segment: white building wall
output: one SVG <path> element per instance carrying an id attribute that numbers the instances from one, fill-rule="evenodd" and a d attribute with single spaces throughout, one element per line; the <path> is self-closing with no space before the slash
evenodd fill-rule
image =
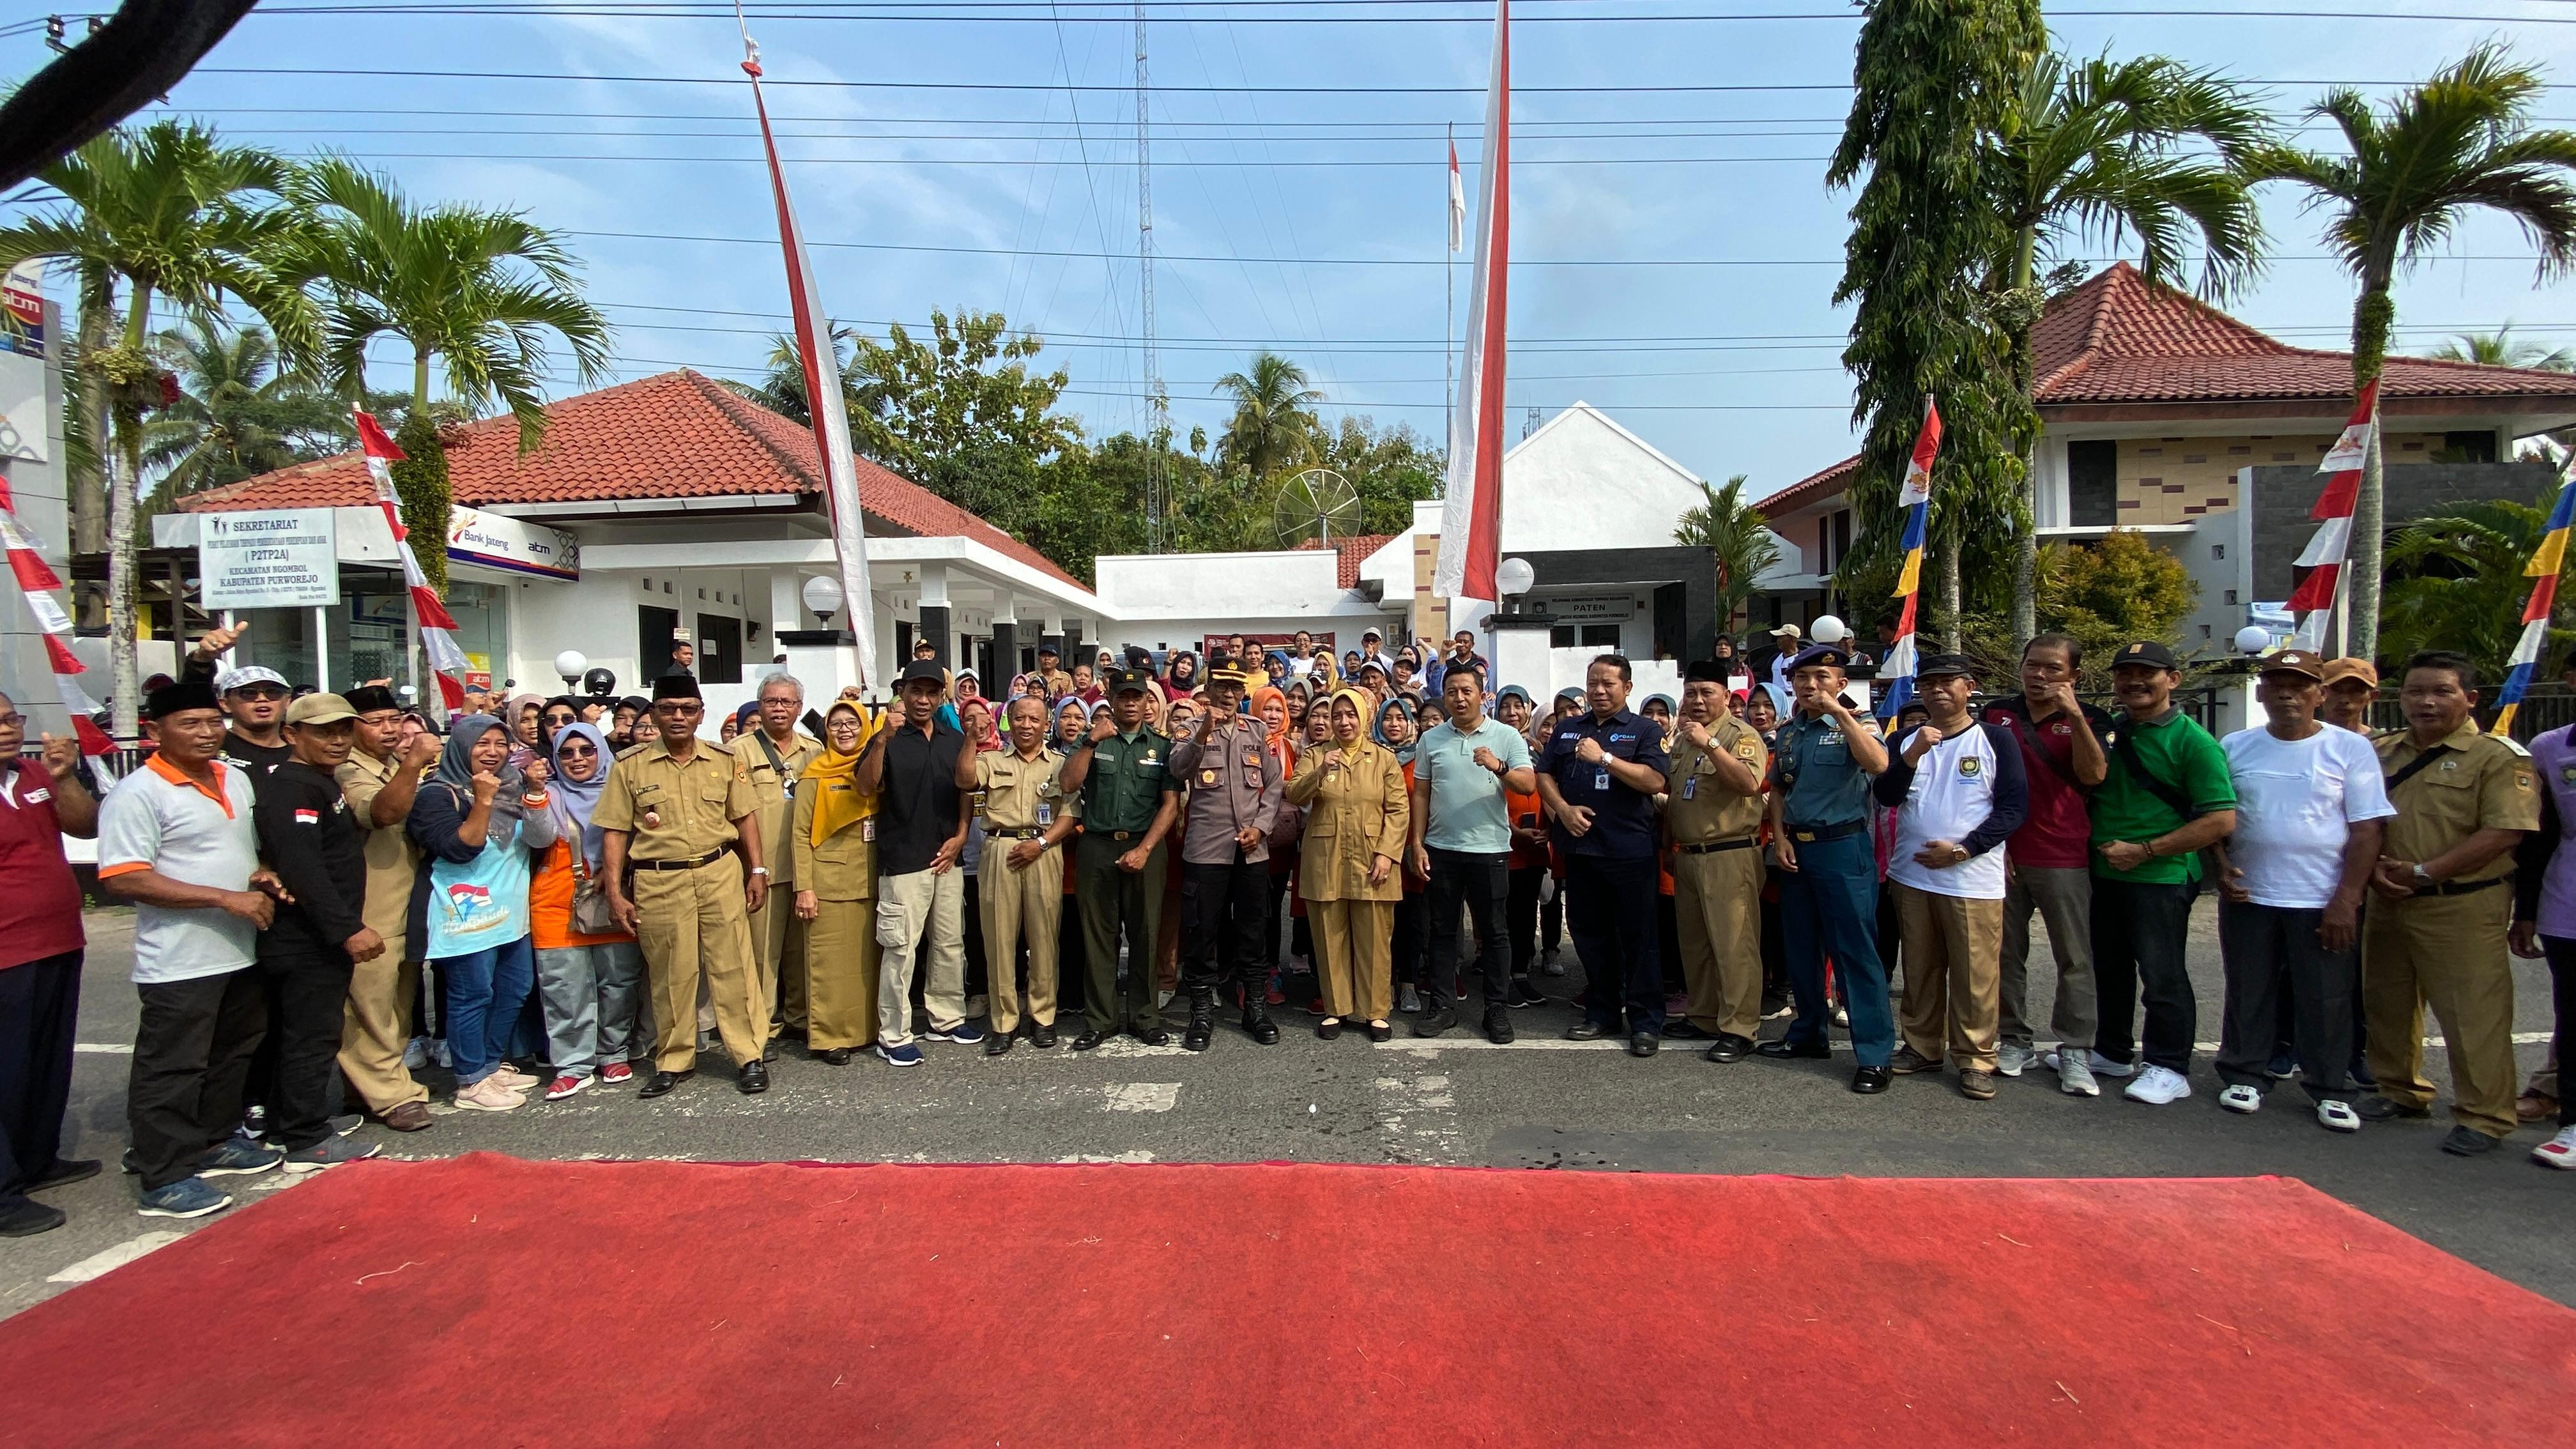
<path id="1" fill-rule="evenodd" d="M 1501 545 L 1504 552 L 1621 549 L 1670 546 L 1679 515 L 1704 501 L 1695 475 L 1587 404 L 1578 401 L 1508 452 L 1503 463 L 1504 502 Z"/>
<path id="2" fill-rule="evenodd" d="M 7 480 L 17 517 L 58 577 L 68 579 L 68 505 L 61 421 L 64 409 L 59 359 L 64 340 L 61 307 L 49 301 L 43 304 L 47 356 L 40 359 L 0 350 L 0 389 L 6 390 L 12 420 L 40 410 L 43 426 L 42 437 L 10 437 L 0 444 L 0 478 Z M 31 744 L 43 733 L 68 734 L 71 728 L 42 640 L 42 630 L 20 590 L 12 586 L 0 602 L 0 686 L 30 719 L 26 734 Z M 84 680 L 89 695 L 105 705 L 113 685 L 103 669 L 103 648 L 100 662 Z M 56 592 L 56 602 L 69 610 L 69 590 Z M 23 404 L 41 398 L 34 408 Z"/>

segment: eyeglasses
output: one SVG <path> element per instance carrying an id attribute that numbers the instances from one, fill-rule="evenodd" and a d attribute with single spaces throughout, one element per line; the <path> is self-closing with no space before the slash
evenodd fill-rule
<path id="1" fill-rule="evenodd" d="M 249 699 L 261 701 L 272 701 L 286 699 L 289 692 L 286 688 L 272 684 L 253 684 L 235 689 L 230 693 Z"/>
<path id="2" fill-rule="evenodd" d="M 27 717 L 19 713 L 0 714 L 0 728 L 21 728 L 27 723 Z"/>
<path id="3" fill-rule="evenodd" d="M 555 713 L 542 716 L 543 723 L 550 725 L 565 725 L 577 721 L 577 715 L 570 713 Z"/>
<path id="4" fill-rule="evenodd" d="M 558 754 L 567 758 L 595 758 L 597 754 L 596 748 L 586 743 L 575 742 L 558 746 Z"/>

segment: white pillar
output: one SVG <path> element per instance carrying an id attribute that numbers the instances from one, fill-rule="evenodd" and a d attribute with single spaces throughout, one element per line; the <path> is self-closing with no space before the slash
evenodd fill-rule
<path id="1" fill-rule="evenodd" d="M 315 605 L 312 612 L 315 660 L 314 669 L 314 681 L 317 692 L 328 693 L 332 690 L 328 659 L 328 606 Z"/>

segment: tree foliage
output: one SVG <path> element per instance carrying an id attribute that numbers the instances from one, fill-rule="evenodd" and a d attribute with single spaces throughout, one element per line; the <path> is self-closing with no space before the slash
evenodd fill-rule
<path id="1" fill-rule="evenodd" d="M 2415 520 L 2397 532 L 2387 552 L 2386 606 L 2380 640 L 2384 656 L 2398 660 L 2429 647 L 2456 650 L 2473 659 L 2483 679 L 2500 679 L 2524 627 L 2521 616 L 2534 581 L 2524 571 L 2546 533 L 2547 516 L 2557 490 L 2553 485 L 2532 505 L 2501 499 L 2454 503 Z M 2565 653 L 2570 604 L 2559 605 L 2541 657 L 2553 663 Z M 2565 599 L 2566 575 L 2561 573 L 2561 597 Z"/>
<path id="2" fill-rule="evenodd" d="M 1312 451 L 1316 462 L 1345 476 L 1361 498 L 1361 533 L 1394 534 L 1412 527 L 1414 503 L 1438 496 L 1445 474 L 1445 452 L 1401 422 L 1381 431 L 1369 416 L 1344 415 L 1328 429 L 1320 428 Z"/>
<path id="3" fill-rule="evenodd" d="M 1743 497 L 1748 475 L 1733 475 L 1722 488 L 1700 481 L 1704 501 L 1681 514 L 1673 536 L 1677 543 L 1709 549 L 1717 569 L 1716 615 L 1720 629 L 1730 629 L 1738 611 L 1751 599 L 1757 577 L 1780 561 L 1779 545 L 1757 510 Z"/>
<path id="4" fill-rule="evenodd" d="M 2012 234 L 1991 193 L 1985 148 L 2003 124 L 2026 68 L 2047 46 L 2036 0 L 1871 0 L 1857 46 L 1854 101 L 1827 177 L 1837 188 L 1857 185 L 1844 273 L 1833 299 L 1856 309 L 1843 361 L 1855 378 L 1855 419 L 1866 431 L 1851 494 L 1860 524 L 1847 578 L 1887 563 L 1902 537 L 1896 499 L 1928 394 L 1938 398 L 1947 438 L 1934 472 L 1931 532 L 1940 596 L 1955 614 L 1963 557 L 2000 563 L 2027 519 L 2023 498 L 2025 438 L 2032 426 L 2011 379 L 2005 334 L 1976 296 L 1998 259 L 2010 254 Z"/>
<path id="5" fill-rule="evenodd" d="M 155 354 L 179 382 L 178 398 L 143 423 L 142 462 L 156 482 L 137 519 L 140 526 L 184 496 L 306 461 L 330 456 L 355 445 L 354 428 L 346 406 L 307 377 L 278 371 L 273 339 L 257 325 L 236 328 L 200 319 L 183 328 L 166 329 L 154 338 Z"/>
<path id="6" fill-rule="evenodd" d="M 2037 631 L 2069 634 L 2080 642 L 2085 658 L 2083 687 L 2090 690 L 2107 686 L 2110 660 L 2120 645 L 2145 638 L 2177 645 L 2180 625 L 2197 605 L 2198 587 L 2181 561 L 2136 531 L 2114 530 L 2093 543 L 2049 543 L 2039 549 L 2036 576 Z M 1963 620 L 1964 647 L 1989 677 L 2014 677 L 2020 647 L 2007 618 L 1990 598 L 1982 607 L 1971 608 Z"/>
<path id="7" fill-rule="evenodd" d="M 2437 360 L 2558 372 L 2576 372 L 2576 350 L 2564 347 L 2552 349 L 2545 343 L 2511 337 L 2512 323 L 2508 323 L 2493 333 L 2463 332 L 2427 351 L 2424 356 Z"/>
<path id="8" fill-rule="evenodd" d="M 1253 355 L 1248 370 L 1229 373 L 1217 380 L 1213 391 L 1230 399 L 1235 411 L 1217 443 L 1217 460 L 1223 469 L 1247 473 L 1255 483 L 1268 483 L 1284 471 L 1309 461 L 1322 426 L 1314 410 L 1325 394 L 1308 386 L 1309 377 L 1302 366 L 1265 349 Z"/>
<path id="9" fill-rule="evenodd" d="M 1032 465 L 1078 443 L 1082 433 L 1073 419 L 1054 410 L 1070 378 L 1064 370 L 1034 374 L 1027 361 L 1043 351 L 1043 340 L 1033 333 L 1012 333 L 1001 312 L 933 311 L 928 339 L 917 338 L 899 323 L 890 325 L 884 342 L 850 332 L 853 352 L 844 372 L 854 444 L 859 451 L 904 476 L 924 480 L 964 453 L 1002 447 Z"/>
<path id="10" fill-rule="evenodd" d="M 2306 188 L 2306 206 L 2323 217 L 2326 239 L 2354 276 L 2353 369 L 2355 394 L 2381 375 L 2396 310 L 2391 289 L 2394 276 L 2450 239 L 2470 210 L 2484 208 L 2511 217 L 2536 249 L 2541 279 L 2576 269 L 2576 131 L 2532 129 L 2532 108 L 2547 87 L 2539 69 L 2514 63 L 2501 46 L 2482 45 L 2423 84 L 2400 93 L 2376 109 L 2355 89 L 2336 88 L 2310 107 L 2308 115 L 2334 122 L 2346 145 L 2346 154 L 2311 153 L 2282 143 L 2261 148 L 2249 164 L 2257 178 L 2287 180 Z M 2383 497 L 2381 449 L 2373 446 L 2365 461 L 2353 521 L 2349 565 L 2351 651 L 2360 657 L 2376 657 L 2381 614 Z"/>

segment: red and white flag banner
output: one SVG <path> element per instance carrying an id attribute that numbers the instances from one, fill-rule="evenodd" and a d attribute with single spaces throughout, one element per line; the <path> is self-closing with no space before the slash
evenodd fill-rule
<path id="1" fill-rule="evenodd" d="M 811 423 L 825 475 L 825 493 L 847 622 L 854 639 L 857 682 L 864 685 L 877 678 L 876 640 L 863 513 L 836 350 L 782 168 L 760 86 L 762 67 L 746 29 L 744 71 L 750 77 L 775 202 L 796 336 L 802 361 Z"/>
<path id="2" fill-rule="evenodd" d="M 1440 539 L 1433 580 L 1435 594 L 1445 599 L 1495 600 L 1501 522 L 1509 219 L 1510 54 L 1508 0 L 1497 0 L 1495 40 L 1486 116 L 1464 358 L 1452 419 Z"/>
<path id="3" fill-rule="evenodd" d="M 464 698 L 463 677 L 469 662 L 455 638 L 456 623 L 427 579 L 408 540 L 408 531 L 401 519 L 399 501 L 390 470 L 391 464 L 407 457 L 372 415 L 362 410 L 352 410 L 366 463 L 404 571 L 406 584 L 418 624 L 422 647 L 429 661 L 447 710 L 462 709 Z"/>
<path id="4" fill-rule="evenodd" d="M 67 644 L 73 633 L 72 621 L 55 595 L 63 586 L 58 576 L 44 560 L 34 538 L 16 515 L 13 495 L 0 482 L 0 542 L 5 542 L 10 568 L 40 629 L 51 672 L 82 754 L 103 755 L 114 747 L 111 738 L 90 718 L 100 707 L 88 697 L 77 677 L 87 669 Z"/>
<path id="5" fill-rule="evenodd" d="M 2329 476 L 2310 515 L 2319 525 L 2293 566 L 2307 569 L 2284 607 L 2300 619 L 2293 641 L 2298 647 L 2322 652 L 2326 627 L 2338 595 L 2364 463 L 2375 430 L 2378 383 L 2376 379 L 2363 390 L 2345 428 L 2321 462 L 2319 471 Z"/>

